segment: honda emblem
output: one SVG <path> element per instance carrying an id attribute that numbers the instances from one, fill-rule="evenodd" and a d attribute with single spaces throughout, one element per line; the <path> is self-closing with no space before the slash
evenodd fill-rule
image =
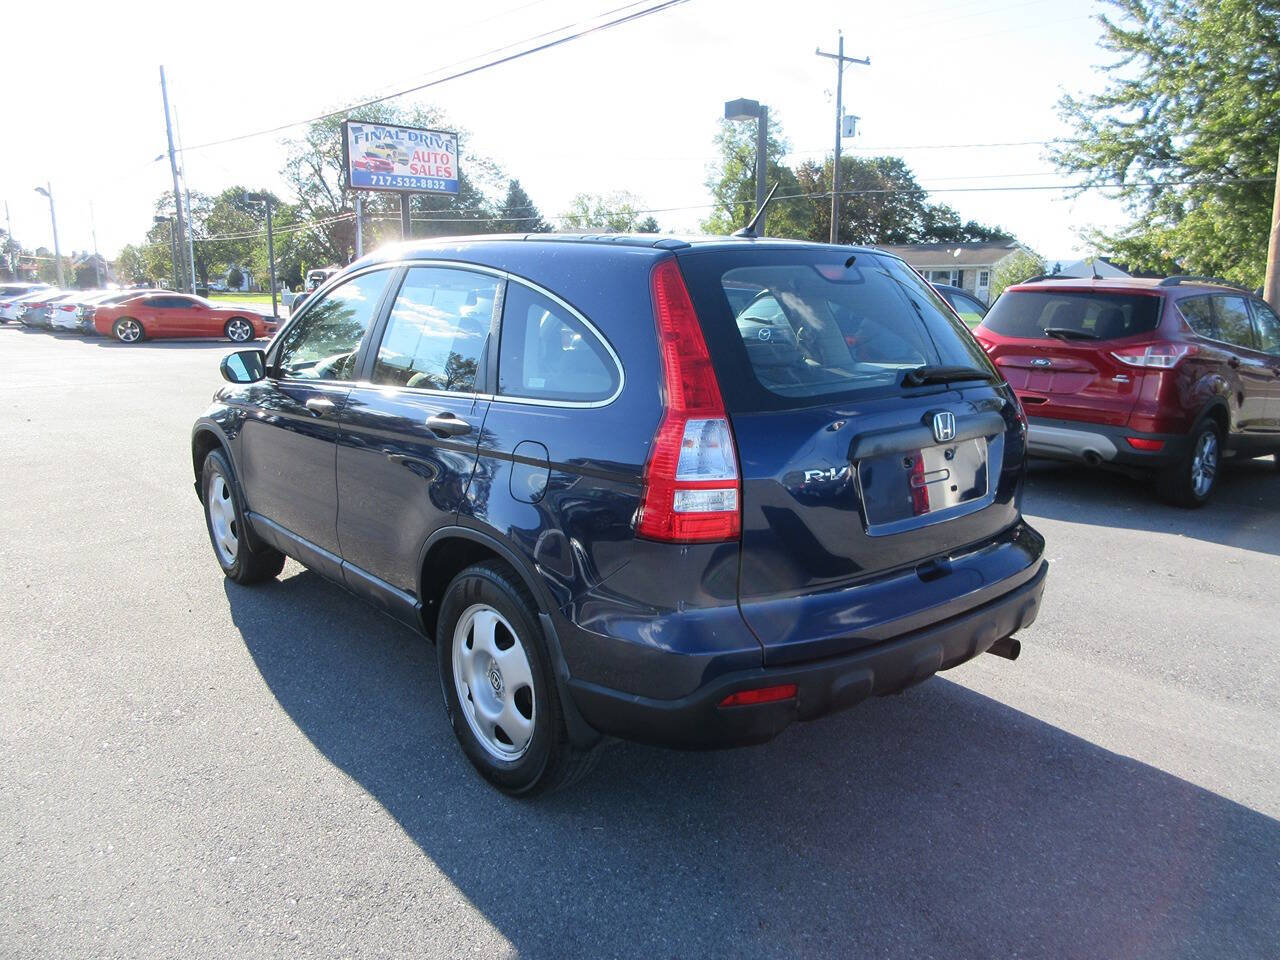
<path id="1" fill-rule="evenodd" d="M 942 443 L 953 440 L 956 433 L 955 415 L 947 410 L 934 414 L 932 422 L 933 433 L 936 441 Z"/>

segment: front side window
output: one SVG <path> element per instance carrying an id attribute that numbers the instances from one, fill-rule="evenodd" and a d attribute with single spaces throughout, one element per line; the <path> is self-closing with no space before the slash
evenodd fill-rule
<path id="1" fill-rule="evenodd" d="M 394 302 L 375 361 L 373 383 L 463 393 L 474 392 L 502 280 L 492 276 L 459 269 L 434 267 L 411 267 Z"/>
<path id="2" fill-rule="evenodd" d="M 286 379 L 347 381 L 353 378 L 356 356 L 361 342 L 376 311 L 389 274 L 388 270 L 379 270 L 356 277 L 334 288 L 322 299 L 311 304 L 305 314 L 284 335 L 274 366 L 275 375 Z"/>
<path id="3" fill-rule="evenodd" d="M 499 365 L 499 394 L 512 396 L 573 402 L 592 402 L 608 399 L 618 387 L 620 374 L 608 351 L 593 332 L 566 308 L 536 291 L 515 282 L 509 285 L 503 312 Z"/>
<path id="4" fill-rule="evenodd" d="M 1220 334 L 1220 339 L 1228 343 L 1252 349 L 1255 347 L 1251 322 L 1246 301 L 1242 296 L 1220 296 L 1214 298 L 1216 319 Z"/>
<path id="5" fill-rule="evenodd" d="M 1252 303 L 1260 350 L 1272 355 L 1280 355 L 1280 316 L 1265 302 L 1256 299 Z"/>

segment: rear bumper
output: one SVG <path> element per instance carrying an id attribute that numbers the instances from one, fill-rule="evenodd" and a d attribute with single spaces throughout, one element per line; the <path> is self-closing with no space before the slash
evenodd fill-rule
<path id="1" fill-rule="evenodd" d="M 766 742 L 795 720 L 809 720 L 853 706 L 869 697 L 894 693 L 980 655 L 998 641 L 1031 624 L 1038 614 L 1048 567 L 1042 560 L 1036 574 L 1024 584 L 969 612 L 843 656 L 784 667 L 763 667 L 724 674 L 687 696 L 672 701 L 644 697 L 569 678 L 566 684 L 581 717 L 599 732 L 632 740 L 686 748 L 726 747 Z M 717 705 L 727 696 L 740 690 L 794 683 L 798 690 L 794 699 L 758 705 L 722 708 Z"/>
<path id="2" fill-rule="evenodd" d="M 1148 433 L 1128 428 L 1077 421 L 1055 420 L 1030 417 L 1028 434 L 1028 455 L 1035 457 L 1079 462 L 1101 466 L 1110 465 L 1129 468 L 1157 469 L 1178 461 L 1185 453 L 1189 440 L 1186 435 Z M 1159 450 L 1144 450 L 1136 448 L 1129 442 L 1129 438 L 1160 443 Z"/>

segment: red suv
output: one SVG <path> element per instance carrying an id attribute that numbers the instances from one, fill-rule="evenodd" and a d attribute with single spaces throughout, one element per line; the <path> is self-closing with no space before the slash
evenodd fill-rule
<path id="1" fill-rule="evenodd" d="M 1162 497 L 1181 506 L 1200 506 L 1211 497 L 1222 457 L 1280 455 L 1280 316 L 1262 300 L 1247 291 L 1212 278 L 1176 277 L 1159 280 L 1089 280 L 1041 277 L 1007 288 L 974 333 L 1020 398 L 1030 423 L 1029 452 L 1034 456 L 1080 461 L 1136 473 L 1155 472 Z"/>

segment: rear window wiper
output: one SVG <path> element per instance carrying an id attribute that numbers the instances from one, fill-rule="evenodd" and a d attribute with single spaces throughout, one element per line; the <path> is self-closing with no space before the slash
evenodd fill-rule
<path id="1" fill-rule="evenodd" d="M 1047 327 L 1043 329 L 1043 333 L 1047 336 L 1063 340 L 1096 340 L 1100 339 L 1097 335 L 1091 332 L 1080 329 L 1059 327 Z"/>
<path id="2" fill-rule="evenodd" d="M 970 380 L 981 380 L 997 382 L 998 378 L 992 371 L 980 368 L 963 366 L 923 366 L 907 370 L 903 377 L 902 386 L 910 387 Z"/>

